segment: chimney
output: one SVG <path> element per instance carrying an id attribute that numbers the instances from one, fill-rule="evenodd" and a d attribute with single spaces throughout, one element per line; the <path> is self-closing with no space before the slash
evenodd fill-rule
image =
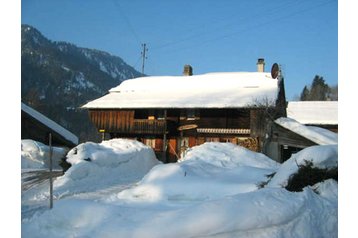
<path id="1" fill-rule="evenodd" d="M 184 69 L 183 74 L 185 76 L 192 76 L 193 74 L 193 70 L 191 66 L 189 65 L 184 65 Z"/>
<path id="2" fill-rule="evenodd" d="M 257 72 L 264 72 L 264 67 L 265 65 L 264 58 L 259 58 L 257 64 Z"/>

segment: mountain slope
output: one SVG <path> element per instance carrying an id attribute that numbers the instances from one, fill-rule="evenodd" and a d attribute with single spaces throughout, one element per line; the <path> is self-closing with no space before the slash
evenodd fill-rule
<path id="1" fill-rule="evenodd" d="M 78 108 L 88 101 L 95 99 L 107 93 L 109 89 L 119 84 L 124 80 L 141 76 L 135 69 L 125 63 L 121 58 L 102 51 L 78 47 L 72 44 L 64 42 L 55 42 L 46 38 L 36 29 L 28 25 L 22 25 L 21 32 L 21 93 L 22 101 L 68 129 L 80 137 L 80 141 L 95 140 L 99 138 L 95 128 L 90 121 L 87 112 Z"/>

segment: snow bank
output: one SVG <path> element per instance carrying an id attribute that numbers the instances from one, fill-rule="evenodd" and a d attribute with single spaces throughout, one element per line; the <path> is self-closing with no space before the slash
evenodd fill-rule
<path id="1" fill-rule="evenodd" d="M 28 139 L 23 139 L 25 140 L 21 140 L 21 166 L 22 170 L 43 169 L 49 169 L 49 165 L 50 147 L 40 142 Z M 62 169 L 60 165 L 61 159 L 65 158 L 66 153 L 68 152 L 68 148 L 57 147 L 53 147 L 53 154 L 52 158 L 53 162 L 53 169 Z"/>
<path id="2" fill-rule="evenodd" d="M 306 126 L 300 123 L 293 119 L 289 118 L 282 117 L 275 120 L 275 122 L 279 125 L 314 142 L 318 144 L 319 145 L 323 145 L 338 144 L 338 134 L 335 133 L 323 128 L 311 126 Z"/>
<path id="3" fill-rule="evenodd" d="M 338 166 L 338 145 L 324 145 L 320 146 L 314 146 L 308 147 L 291 156 L 291 158 L 283 163 L 280 168 L 267 185 L 269 187 L 286 187 L 288 183 L 289 177 L 293 174 L 297 173 L 300 165 L 305 165 L 305 161 L 310 161 L 313 163 L 313 167 L 322 168 L 333 168 Z"/>
<path id="4" fill-rule="evenodd" d="M 309 187 L 299 193 L 292 193 L 282 189 L 271 189 L 262 189 L 252 192 L 223 197 L 219 199 L 185 206 L 160 206 L 146 203 L 142 205 L 121 204 L 117 205 L 99 203 L 94 201 L 84 201 L 69 199 L 58 201 L 52 211 L 47 211 L 36 219 L 22 224 L 22 233 L 30 237 L 144 237 L 148 238 L 175 237 L 243 237 L 247 238 L 254 237 L 295 237 L 299 238 L 314 237 L 337 237 L 337 208 L 327 200 L 314 193 Z"/>
<path id="5" fill-rule="evenodd" d="M 316 237 L 338 237 L 337 182 L 329 180 L 306 188 L 301 192 L 290 192 L 280 186 L 259 188 L 255 184 L 267 180 L 266 174 L 278 170 L 277 175 L 282 174 L 284 164 L 279 168 L 278 164 L 264 156 L 230 144 L 222 143 L 206 143 L 206 144 L 192 148 L 184 159 L 174 164 L 160 164 L 154 160 L 156 164 L 139 183 L 131 188 L 103 196 L 99 199 L 79 198 L 77 194 L 55 201 L 53 209 L 37 213 L 33 216 L 22 220 L 22 235 L 28 237 L 144 237 L 148 238 L 175 237 L 219 237 L 272 238 L 293 237 L 297 238 Z M 77 180 L 77 188 L 94 186 L 98 183 L 110 183 L 114 180 L 123 181 L 119 176 L 106 169 L 108 174 L 103 173 L 98 167 L 115 167 L 116 161 L 122 162 L 126 158 L 132 158 L 126 163 L 119 163 L 118 173 L 132 173 L 142 163 L 146 163 L 139 154 L 146 150 L 144 145 L 117 140 L 100 144 L 86 143 L 77 147 L 77 152 L 73 149 L 69 154 L 68 159 L 74 167 L 90 165 L 97 169 L 82 171 L 77 175 L 65 174 L 70 179 Z M 299 164 L 305 158 L 314 158 L 314 165 L 328 167 L 336 165 L 337 146 L 314 146 L 301 151 L 301 156 L 296 156 Z M 131 160 L 141 162 L 129 166 Z M 82 179 L 91 185 L 81 184 Z M 115 160 L 113 156 L 119 154 Z M 109 160 L 101 161 L 105 157 Z"/>
<path id="6" fill-rule="evenodd" d="M 260 183 L 267 181 L 267 175 L 271 174 L 277 170 L 279 164 L 262 154 L 253 152 L 242 147 L 229 143 L 217 143 L 213 142 L 197 146 L 192 148 L 182 160 L 175 164 L 168 164 L 157 166 L 150 171 L 136 187 L 120 192 L 116 198 L 120 199 L 162 201 L 178 201 L 183 202 L 208 200 L 230 195 L 257 190 Z"/>
<path id="7" fill-rule="evenodd" d="M 81 193 L 88 193 L 109 189 L 113 186 L 121 187 L 126 187 L 138 181 L 154 166 L 161 163 L 156 158 L 152 149 L 138 141 L 122 139 L 112 139 L 114 140 L 104 141 L 99 144 L 91 142 L 87 142 L 79 145 L 68 152 L 67 157 L 67 162 L 71 163 L 72 165 L 63 176 L 59 177 L 54 180 L 53 189 L 55 198 L 58 199 Z M 36 201 L 45 200 L 49 199 L 49 193 L 48 186 L 46 183 L 39 191 L 33 191 L 29 190 L 22 194 L 22 200 L 23 204 L 32 203 Z"/>
<path id="8" fill-rule="evenodd" d="M 337 204 L 338 207 L 338 182 L 333 179 L 329 179 L 322 182 L 316 184 L 312 186 L 312 190 L 313 189 L 321 196 L 327 199 L 333 203 Z"/>
<path id="9" fill-rule="evenodd" d="M 152 149 L 138 141 L 123 139 L 113 139 L 108 141 L 104 141 L 99 144 L 91 142 L 87 142 L 79 145 L 71 150 L 67 156 L 67 161 L 72 165 L 63 176 L 55 180 L 54 185 L 54 190 L 58 195 L 63 194 L 84 192 L 88 192 L 114 185 L 132 183 L 139 180 L 154 166 L 160 163 L 156 158 Z"/>
<path id="10" fill-rule="evenodd" d="M 208 142 L 198 146 L 193 147 L 187 150 L 186 156 L 182 159 L 178 161 L 181 162 L 191 160 L 197 160 L 203 162 L 212 164 L 219 167 L 224 167 L 231 168 L 241 166 L 247 166 L 261 168 L 276 169 L 281 165 L 268 157 L 261 153 L 257 153 L 243 147 L 235 145 L 231 143 Z"/>

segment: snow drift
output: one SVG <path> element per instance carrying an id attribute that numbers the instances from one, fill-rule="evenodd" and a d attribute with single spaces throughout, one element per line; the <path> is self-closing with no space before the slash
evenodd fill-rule
<path id="1" fill-rule="evenodd" d="M 49 169 L 49 163 L 50 151 L 50 147 L 40 142 L 28 139 L 22 139 L 21 142 L 21 166 L 22 170 L 41 169 Z M 59 147 L 52 147 L 53 151 L 52 153 L 53 169 L 62 169 L 60 165 L 62 159 L 64 159 L 66 154 L 69 150 L 67 148 Z"/>
<path id="2" fill-rule="evenodd" d="M 154 166 L 160 163 L 156 158 L 152 149 L 138 141 L 123 139 L 113 139 L 108 141 L 104 141 L 99 144 L 91 142 L 83 143 L 69 151 L 67 157 L 67 161 L 72 165 L 63 176 L 55 180 L 54 184 L 54 188 L 57 194 L 65 193 L 66 194 L 92 191 L 114 185 L 132 183 L 139 180 Z"/>
<path id="3" fill-rule="evenodd" d="M 123 139 L 115 139 L 99 143 L 87 142 L 79 145 L 68 152 L 66 161 L 72 165 L 65 173 L 64 175 L 55 179 L 53 184 L 54 196 L 58 199 L 62 197 L 80 193 L 87 193 L 110 188 L 112 186 L 127 186 L 138 181 L 154 166 L 161 163 L 156 158 L 152 149 L 138 141 Z M 49 194 L 48 189 L 48 184 L 40 192 L 34 193 L 30 190 L 21 199 L 31 201 L 41 199 L 43 200 L 48 199 Z"/>
<path id="4" fill-rule="evenodd" d="M 338 145 L 325 145 L 321 146 L 317 145 L 317 146 L 308 147 L 291 156 L 291 158 L 284 162 L 280 167 L 276 174 L 275 174 L 267 185 L 269 187 L 286 187 L 289 179 L 291 175 L 295 174 L 299 170 L 299 166 L 305 165 L 306 161 L 312 162 L 313 167 L 320 168 L 331 168 L 338 167 Z"/>
<path id="5" fill-rule="evenodd" d="M 266 174 L 281 170 L 281 166 L 265 156 L 231 144 L 223 143 L 207 143 L 191 149 L 183 160 L 174 164 L 157 164 L 143 178 L 139 183 L 96 199 L 80 197 L 76 193 L 66 198 L 56 201 L 53 209 L 39 213 L 22 221 L 22 234 L 31 237 L 144 237 L 148 238 L 175 237 L 218 237 L 273 238 L 294 237 L 298 238 L 315 237 L 338 237 L 338 209 L 337 202 L 338 186 L 335 180 L 328 180 L 310 187 L 306 187 L 302 192 L 290 192 L 280 186 L 258 188 L 257 183 L 268 180 Z M 80 180 L 90 182 L 92 187 L 104 183 L 112 183 L 113 179 L 106 179 L 106 172 L 111 172 L 111 167 L 117 164 L 116 160 L 110 156 L 119 147 L 126 146 L 129 152 L 145 145 L 135 146 L 128 145 L 128 141 L 120 146 L 117 144 L 125 141 L 113 141 L 100 144 L 85 143 L 69 153 L 68 158 L 75 168 L 81 166 L 95 166 L 93 170 L 88 169 L 78 175 L 65 174 L 66 179 L 77 181 L 77 191 L 93 190 Z M 326 153 L 325 159 L 315 160 L 316 165 L 329 166 L 334 165 L 333 155 L 336 148 L 327 146 L 307 148 L 303 154 L 307 156 Z M 123 173 L 134 174 L 137 166 L 127 166 Z M 126 154 L 137 161 L 135 152 Z M 109 158 L 106 162 L 98 160 L 103 157 Z M 111 149 L 107 149 L 108 144 L 112 144 Z M 123 181 L 119 177 L 116 181 Z M 119 165 L 123 166 L 130 162 Z"/>
<path id="6" fill-rule="evenodd" d="M 212 142 L 191 148 L 186 155 L 179 163 L 160 165 L 155 167 L 146 175 L 138 185 L 131 189 L 126 190 L 118 194 L 118 198 L 123 199 L 161 201 L 162 200 L 174 200 L 183 202 L 190 201 L 200 201 L 213 199 L 225 196 L 257 190 L 259 184 L 267 180 L 267 176 L 277 170 L 279 164 L 262 154 L 256 153 L 242 147 L 229 143 L 220 143 Z"/>
<path id="7" fill-rule="evenodd" d="M 246 148 L 229 143 L 208 142 L 198 146 L 194 147 L 187 150 L 186 155 L 183 159 L 179 160 L 179 162 L 183 162 L 188 160 L 209 163 L 218 167 L 231 168 L 245 166 L 267 169 L 275 169 L 279 168 L 280 164 L 274 161 L 268 157 L 263 154 L 254 152 Z"/>
<path id="8" fill-rule="evenodd" d="M 332 203 L 316 194 L 309 188 L 299 193 L 291 193 L 284 189 L 262 189 L 252 192 L 223 197 L 220 199 L 184 205 L 156 205 L 151 203 L 135 204 L 128 203 L 115 205 L 85 200 L 62 200 L 58 202 L 52 211 L 48 211 L 33 221 L 23 224 L 23 232 L 34 237 L 140 237 L 152 238 L 171 237 L 243 237 L 247 238 L 268 237 L 303 237 L 337 237 L 337 209 Z"/>

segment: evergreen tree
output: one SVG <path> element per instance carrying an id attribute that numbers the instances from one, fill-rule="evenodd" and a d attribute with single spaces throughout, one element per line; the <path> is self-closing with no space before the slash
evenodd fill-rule
<path id="1" fill-rule="evenodd" d="M 338 85 L 337 85 L 330 87 L 329 99 L 333 101 L 338 101 Z"/>
<path id="2" fill-rule="evenodd" d="M 305 101 L 309 100 L 309 97 L 310 93 L 308 88 L 307 87 L 306 85 L 301 93 L 300 98 L 301 101 Z"/>
<path id="3" fill-rule="evenodd" d="M 330 92 L 330 88 L 329 87 L 325 82 L 322 76 L 316 75 L 313 80 L 313 81 L 311 85 L 310 96 L 310 100 L 313 101 L 326 101 L 328 97 L 328 93 Z"/>
<path id="4" fill-rule="evenodd" d="M 301 101 L 321 101 L 334 100 L 338 100 L 338 85 L 336 88 L 332 88 L 332 89 L 326 84 L 322 76 L 316 75 L 313 80 L 310 88 L 309 89 L 306 85 L 301 93 L 300 98 Z"/>

